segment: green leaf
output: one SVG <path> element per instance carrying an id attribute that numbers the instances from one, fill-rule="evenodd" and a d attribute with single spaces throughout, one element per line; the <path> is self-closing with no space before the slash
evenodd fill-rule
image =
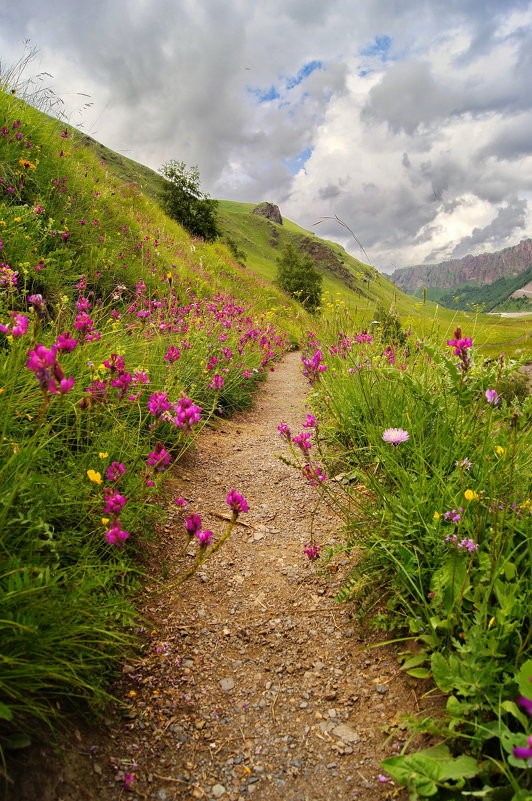
<path id="1" fill-rule="evenodd" d="M 4 703 L 0 702 L 0 718 L 9 721 L 13 720 L 13 714 L 11 708 Z"/>
<path id="2" fill-rule="evenodd" d="M 522 665 L 517 677 L 517 679 L 521 695 L 532 700 L 532 659 L 527 661 Z"/>
<path id="3" fill-rule="evenodd" d="M 26 748 L 31 745 L 31 738 L 27 734 L 20 732 L 14 732 L 4 739 L 2 742 L 3 747 L 9 750 L 16 750 Z"/>
<path id="4" fill-rule="evenodd" d="M 440 690 L 445 693 L 450 693 L 455 687 L 453 674 L 446 659 L 440 654 L 440 653 L 436 652 L 431 655 L 431 666 L 434 680 Z"/>
<path id="5" fill-rule="evenodd" d="M 430 668 L 414 668 L 407 671 L 407 674 L 416 678 L 423 679 L 430 677 L 431 673 Z"/>
<path id="6" fill-rule="evenodd" d="M 505 561 L 504 564 L 504 574 L 507 581 L 511 581 L 516 577 L 517 571 L 515 564 L 511 562 Z"/>
<path id="7" fill-rule="evenodd" d="M 421 653 L 405 661 L 401 667 L 402 670 L 409 670 L 422 664 L 427 661 L 427 653 Z"/>

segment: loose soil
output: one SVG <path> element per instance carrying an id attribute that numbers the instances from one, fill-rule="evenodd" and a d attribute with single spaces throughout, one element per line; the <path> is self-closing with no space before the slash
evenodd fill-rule
<path id="1" fill-rule="evenodd" d="M 43 744 L 20 755 L 8 801 L 167 801 L 196 799 L 232 801 L 324 801 L 406 799 L 405 793 L 391 782 L 379 781 L 381 759 L 399 752 L 408 736 L 401 716 L 420 711 L 423 686 L 403 674 L 390 647 L 369 647 L 378 642 L 357 624 L 354 608 L 334 601 L 350 567 L 341 554 L 327 566 L 308 560 L 302 550 L 313 534 L 320 545 L 343 542 L 338 520 L 324 505 L 316 508 L 317 494 L 302 476 L 279 460 L 276 454 L 288 454 L 276 431 L 280 421 L 299 431 L 307 413 L 303 402 L 308 388 L 300 372 L 298 354 L 289 354 L 259 390 L 254 410 L 222 422 L 201 437 L 196 451 L 175 469 L 165 488 L 168 499 L 183 496 L 191 503 L 187 511 L 201 514 L 204 526 L 219 535 L 227 524 L 226 492 L 232 487 L 247 497 L 251 511 L 242 515 L 230 539 L 184 586 L 172 589 L 171 582 L 193 562 L 193 551 L 176 560 L 185 545 L 183 513 L 174 509 L 152 548 L 143 614 L 142 645 L 123 668 L 121 679 L 113 690 L 124 706 L 94 730 L 73 723 L 63 738 L 61 758 Z M 168 583 L 162 594 L 151 593 L 168 574 Z M 125 774 L 134 774 L 132 788 L 124 788 Z"/>

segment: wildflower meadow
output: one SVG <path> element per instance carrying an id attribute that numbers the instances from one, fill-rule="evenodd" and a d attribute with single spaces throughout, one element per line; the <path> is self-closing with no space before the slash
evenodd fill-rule
<path id="1" fill-rule="evenodd" d="M 428 695 L 440 691 L 447 697 L 438 719 L 411 716 L 410 727 L 433 735 L 438 744 L 424 751 L 392 757 L 382 763 L 389 775 L 409 788 L 411 798 L 455 798 L 464 796 L 521 800 L 531 798 L 530 737 L 532 730 L 531 588 L 530 399 L 516 370 L 518 363 L 503 356 L 487 362 L 475 348 L 474 340 L 459 328 L 443 342 L 417 338 L 413 332 L 395 328 L 394 335 L 378 320 L 361 331 L 347 315 L 324 333 L 308 333 L 301 367 L 309 382 L 313 412 L 296 433 L 280 422 L 279 436 L 291 446 L 289 460 L 344 520 L 345 542 L 341 547 L 354 565 L 339 600 L 356 600 L 359 618 L 391 633 L 391 641 L 399 643 L 403 669 L 424 683 Z M 315 540 L 305 545 L 305 554 L 319 565 L 335 553 Z"/>
<path id="2" fill-rule="evenodd" d="M 445 335 L 404 329 L 394 314 L 367 307 L 354 317 L 347 304 L 311 317 L 299 304 L 237 263 L 225 245 L 191 237 L 137 187 L 114 178 L 78 132 L 36 111 L 8 93 L 0 92 L 0 530 L 2 541 L 0 580 L 0 746 L 3 751 L 28 744 L 36 725 L 53 728 L 56 720 L 72 710 L 98 713 L 109 699 L 109 683 L 134 640 L 138 617 L 132 600 L 142 581 L 144 549 L 165 512 L 157 502 L 165 476 L 214 418 L 250 407 L 255 389 L 285 352 L 300 345 L 311 410 L 297 432 L 279 419 L 279 436 L 289 447 L 287 460 L 342 519 L 341 545 L 330 546 L 309 536 L 302 553 L 318 570 L 340 551 L 349 563 L 349 577 L 337 600 L 352 601 L 360 620 L 385 632 L 383 639 L 397 643 L 404 671 L 421 683 L 424 691 L 446 697 L 436 720 L 412 715 L 410 727 L 433 736 L 433 747 L 385 759 L 382 774 L 407 787 L 412 799 L 465 797 L 525 801 L 531 794 L 532 733 L 530 424 L 532 403 L 513 358 L 483 356 L 472 331 L 455 326 Z M 236 486 L 223 491 L 231 515 L 224 533 L 215 536 L 179 497 L 185 545 L 197 544 L 192 567 L 170 583 L 177 587 L 222 546 L 249 504 Z"/>
<path id="3" fill-rule="evenodd" d="M 164 510 L 155 503 L 162 479 L 213 416 L 248 407 L 255 388 L 290 345 L 289 325 L 279 328 L 280 309 L 291 302 L 232 262 L 224 247 L 193 240 L 136 189 L 112 178 L 84 145 L 82 137 L 7 94 L 0 94 L 2 124 L 0 131 L 0 405 L 0 529 L 2 533 L 0 698 L 1 748 L 25 745 L 36 720 L 50 724 L 79 701 L 98 709 L 107 699 L 108 681 L 132 639 L 136 612 L 130 602 L 142 570 L 142 548 Z M 212 534 L 198 529 L 201 560 L 205 558 Z M 244 512 L 245 502 L 234 489 L 230 508 Z"/>

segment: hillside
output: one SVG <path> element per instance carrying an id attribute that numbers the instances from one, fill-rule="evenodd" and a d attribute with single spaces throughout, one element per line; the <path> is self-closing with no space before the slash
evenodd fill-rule
<path id="1" fill-rule="evenodd" d="M 516 245 L 494 253 L 485 253 L 477 255 L 468 255 L 460 259 L 449 260 L 433 265 L 419 265 L 396 270 L 391 277 L 396 286 L 408 293 L 417 294 L 424 289 L 435 289 L 441 291 L 429 293 L 430 297 L 439 301 L 450 308 L 466 308 L 465 304 L 453 305 L 452 297 L 473 290 L 492 285 L 501 279 L 513 279 L 506 284 L 498 284 L 494 291 L 490 290 L 486 292 L 478 291 L 468 299 L 469 303 L 484 304 L 490 309 L 506 300 L 512 293 L 525 285 L 530 279 L 530 270 L 532 266 L 532 239 L 526 239 Z M 504 295 L 507 286 L 508 292 Z"/>

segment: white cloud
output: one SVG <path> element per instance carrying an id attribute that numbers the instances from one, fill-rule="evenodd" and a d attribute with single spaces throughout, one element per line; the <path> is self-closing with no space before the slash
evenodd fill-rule
<path id="1" fill-rule="evenodd" d="M 532 152 L 528 134 L 532 117 L 532 10 L 528 0 L 436 0 L 423 4 L 396 0 L 392 17 L 388 0 L 370 0 L 360 5 L 348 0 L 271 0 L 267 5 L 240 0 L 96 0 L 92 3 L 22 0 L 0 13 L 0 42 L 4 63 L 18 57 L 15 45 L 29 36 L 40 50 L 39 67 L 55 75 L 54 85 L 75 125 L 83 114 L 84 129 L 111 147 L 155 168 L 172 157 L 199 166 L 205 188 L 214 196 L 251 201 L 270 200 L 282 204 L 282 213 L 309 228 L 319 217 L 338 214 L 356 233 L 376 267 L 385 269 L 458 253 L 467 247 L 492 250 L 512 243 L 529 233 L 532 214 Z M 317 232 L 344 242 L 358 256 L 359 248 L 339 225 L 325 220 Z M 260 103 L 255 89 L 267 94 L 273 88 L 270 101 Z M 302 153 L 303 167 L 294 176 L 294 166 Z"/>

